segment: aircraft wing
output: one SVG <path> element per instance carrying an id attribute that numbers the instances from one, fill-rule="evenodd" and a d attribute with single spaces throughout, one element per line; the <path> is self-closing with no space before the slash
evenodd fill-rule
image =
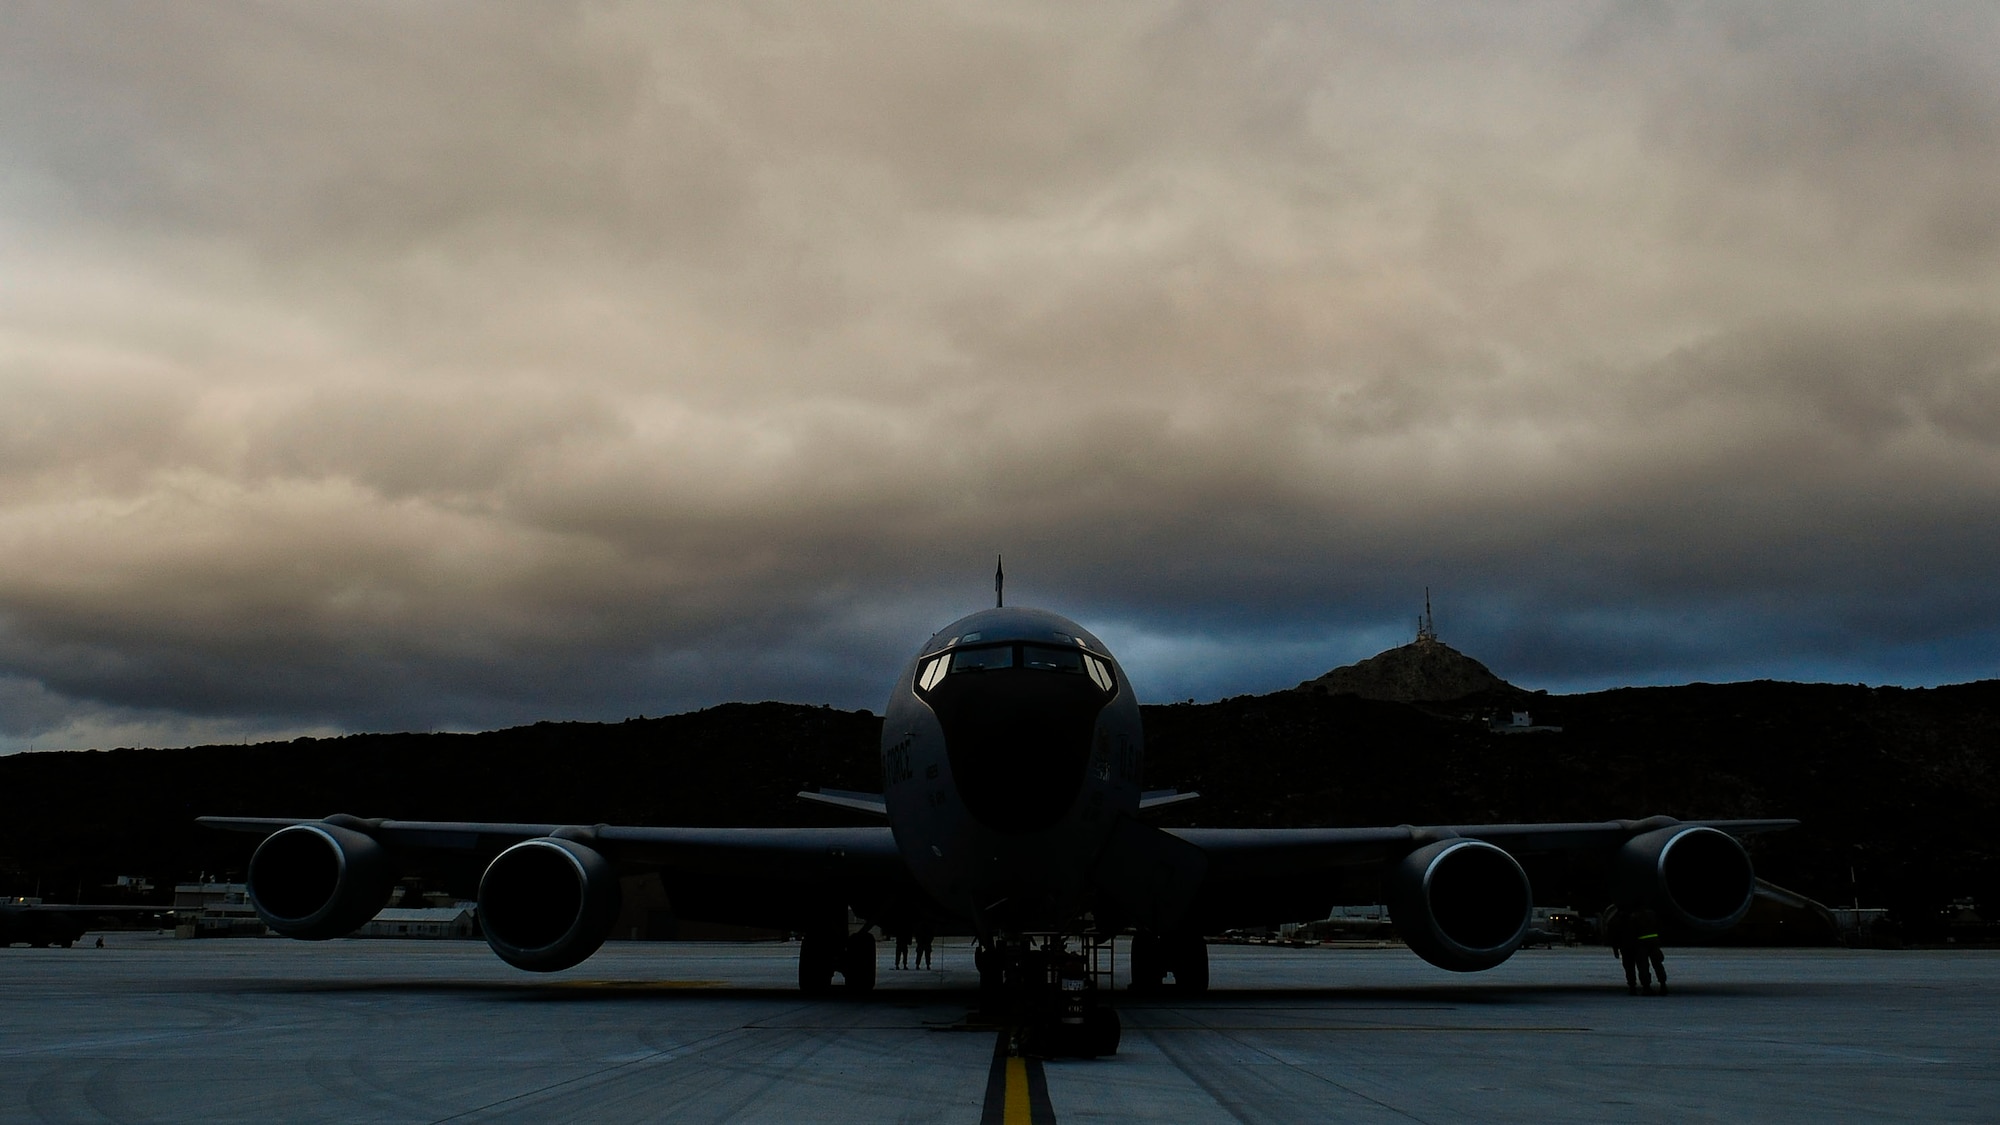
<path id="1" fill-rule="evenodd" d="M 1664 818 L 1604 822 L 1277 829 L 1182 828 L 1162 830 L 1200 848 L 1207 856 L 1211 878 L 1229 875 L 1233 869 L 1261 876 L 1310 873 L 1377 863 L 1398 857 L 1420 846 L 1444 839 L 1465 838 L 1490 842 L 1518 856 L 1564 851 L 1613 849 L 1639 833 L 1675 824 L 1714 828 L 1734 836 L 1784 830 L 1800 823 L 1793 819 L 1680 821 Z"/>
<path id="2" fill-rule="evenodd" d="M 1609 879 L 1614 862 L 1629 842 L 1638 841 L 1655 850 L 1647 861 L 1656 865 L 1667 839 L 1687 829 L 1711 829 L 1734 837 L 1791 828 L 1797 820 L 1680 820 L 1658 816 L 1642 820 L 1566 823 L 1278 829 L 1157 829 L 1199 850 L 1203 875 L 1188 907 L 1188 923 L 1206 932 L 1323 917 L 1334 904 L 1390 901 L 1396 897 L 1395 872 L 1405 857 L 1421 849 L 1457 840 L 1488 843 L 1521 860 L 1561 853 L 1574 854 L 1601 879 Z M 1751 878 L 1747 861 L 1743 862 L 1738 882 Z"/>
<path id="3" fill-rule="evenodd" d="M 323 822 L 361 831 L 394 851 L 415 853 L 429 851 L 482 855 L 495 853 L 517 842 L 559 834 L 589 844 L 620 865 L 723 875 L 801 877 L 873 868 L 901 871 L 901 862 L 889 827 L 883 826 L 783 828 L 742 828 L 594 826 L 519 823 L 368 820 L 343 816 L 325 818 Z M 214 829 L 266 835 L 291 825 L 323 823 L 321 818 L 250 818 L 205 816 L 197 822 Z"/>
<path id="4" fill-rule="evenodd" d="M 341 829 L 366 835 L 403 863 L 431 854 L 487 859 L 523 841 L 555 837 L 582 844 L 602 855 L 622 874 L 658 873 L 678 918 L 776 928 L 798 928 L 809 919 L 800 916 L 834 896 L 867 908 L 908 902 L 916 892 L 887 826 L 764 828 L 661 827 L 604 825 L 586 826 L 529 823 L 369 820 L 348 816 L 320 818 L 210 817 L 198 818 L 208 828 L 267 836 L 294 825 Z"/>
<path id="5" fill-rule="evenodd" d="M 172 907 L 125 904 L 35 904 L 0 901 L 0 947 L 19 941 L 38 946 L 54 944 L 68 947 L 85 933 L 89 922 L 102 918 L 173 914 Z"/>
<path id="6" fill-rule="evenodd" d="M 12 911 L 57 915 L 66 915 L 82 918 L 98 916 L 107 917 L 126 915 L 168 914 L 175 910 L 171 905 L 125 904 L 0 903 L 0 908 Z"/>

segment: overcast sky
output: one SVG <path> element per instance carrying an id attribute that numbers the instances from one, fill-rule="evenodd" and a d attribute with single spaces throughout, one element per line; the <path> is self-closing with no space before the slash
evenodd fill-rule
<path id="1" fill-rule="evenodd" d="M 0 750 L 156 745 L 365 730 L 483 729 L 545 718 L 614 719 L 759 698 L 881 709 L 893 673 L 934 628 L 990 602 L 994 555 L 1006 552 L 1010 600 L 1071 615 L 1111 642 L 1149 701 L 1273 691 L 1409 639 L 1429 585 L 1442 638 L 1520 685 L 1554 690 L 1763 677 L 1933 685 L 2000 674 L 2000 5 L 1946 4 L 1034 4 L 20 3 L 0 8 Z"/>

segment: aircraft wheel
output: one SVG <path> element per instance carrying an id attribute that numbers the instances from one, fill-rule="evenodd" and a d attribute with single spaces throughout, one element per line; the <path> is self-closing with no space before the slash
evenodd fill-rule
<path id="1" fill-rule="evenodd" d="M 839 959 L 841 935 L 831 933 L 810 931 L 802 936 L 799 961 L 799 987 L 802 992 L 810 994 L 823 993 L 830 990 Z"/>
<path id="2" fill-rule="evenodd" d="M 1207 991 L 1209 984 L 1209 967 L 1207 946 L 1202 934 L 1178 936 L 1173 943 L 1173 970 L 1177 989 L 1184 992 L 1199 993 Z"/>
<path id="3" fill-rule="evenodd" d="M 1107 1007 L 1093 1007 L 1086 1012 L 1082 1038 L 1084 1056 L 1093 1057 L 1113 1055 L 1117 1052 L 1122 1032 L 1121 1022 L 1115 1010 Z"/>
<path id="4" fill-rule="evenodd" d="M 1157 991 L 1161 986 L 1166 970 L 1163 960 L 1162 940 L 1156 935 L 1140 933 L 1132 938 L 1129 955 L 1130 991 L 1142 993 Z"/>
<path id="5" fill-rule="evenodd" d="M 982 946 L 975 949 L 974 955 L 975 967 L 979 975 L 980 1005 L 981 1011 L 996 1016 L 1006 1010 L 1006 984 L 1004 972 L 997 954 Z"/>
<path id="6" fill-rule="evenodd" d="M 872 991 L 876 981 L 877 959 L 877 943 L 872 932 L 864 930 L 848 938 L 840 970 L 849 989 L 860 992 Z"/>
<path id="7" fill-rule="evenodd" d="M 1053 1020 L 1034 1024 L 1024 1029 L 1023 1052 L 1033 1056 L 1047 1058 L 1094 1058 L 1116 1054 L 1121 1032 L 1120 1021 L 1112 1009 L 1095 1007 L 1086 1012 L 1083 1024 L 1071 1024 Z"/>

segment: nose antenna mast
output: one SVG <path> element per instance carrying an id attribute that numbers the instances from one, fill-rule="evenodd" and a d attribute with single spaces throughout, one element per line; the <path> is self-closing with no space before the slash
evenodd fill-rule
<path id="1" fill-rule="evenodd" d="M 1001 556 L 996 555 L 995 591 L 996 599 L 996 608 L 1004 608 L 1004 570 L 1002 566 Z"/>

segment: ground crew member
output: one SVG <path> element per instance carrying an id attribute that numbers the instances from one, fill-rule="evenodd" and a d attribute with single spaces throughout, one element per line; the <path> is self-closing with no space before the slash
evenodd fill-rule
<path id="1" fill-rule="evenodd" d="M 1658 975 L 1661 996 L 1667 993 L 1667 977 L 1660 940 L 1657 916 L 1649 907 L 1614 907 L 1607 925 L 1607 934 L 1613 953 L 1622 961 L 1630 993 L 1652 995 L 1654 991 L 1652 977 Z"/>

